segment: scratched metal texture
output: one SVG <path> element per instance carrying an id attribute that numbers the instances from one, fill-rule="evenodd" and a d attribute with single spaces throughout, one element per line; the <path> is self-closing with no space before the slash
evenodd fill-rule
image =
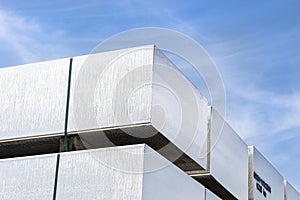
<path id="1" fill-rule="evenodd" d="M 33 200 L 52 200 L 53 195 L 55 174 L 56 166 L 56 155 L 52 154 L 48 155 L 26 157 L 0 160 L 0 200 L 26 200 L 28 199 Z"/>
<path id="2" fill-rule="evenodd" d="M 49 134 L 63 132 L 64 126 L 66 100 L 69 64 L 69 59 L 62 59 L 58 60 L 50 61 L 0 69 L 0 136 L 0 140 L 13 139 L 15 138 L 30 137 Z"/>
<path id="3" fill-rule="evenodd" d="M 156 199 L 161 200 L 169 199 L 180 200 L 185 199 L 196 200 L 200 200 L 204 199 L 204 187 L 168 161 L 156 152 L 144 144 L 119 147 L 115 147 L 83 151 L 65 153 L 61 154 L 61 158 L 58 181 L 57 199 L 61 199 L 65 200 L 72 199 L 88 199 L 115 200 L 119 199 L 138 200 L 149 200 Z M 157 170 L 152 171 L 153 167 L 157 166 L 161 166 L 167 163 L 167 167 Z"/>
<path id="4" fill-rule="evenodd" d="M 70 108 L 68 131 L 78 131 L 96 129 L 112 128 L 142 124 L 147 124 L 151 125 L 159 132 L 171 141 L 184 152 L 193 159 L 201 166 L 205 168 L 206 161 L 207 139 L 207 101 L 203 96 L 190 82 L 171 62 L 166 56 L 153 45 L 88 55 L 88 56 L 75 57 L 73 61 Z M 139 127 L 135 127 L 135 131 L 125 131 L 130 135 L 143 138 L 143 133 L 137 134 L 144 130 Z M 83 133 L 80 133 L 80 137 L 88 144 L 94 143 L 89 137 Z M 182 89 L 181 85 L 185 86 L 189 95 L 186 95 Z M 174 90 L 174 94 L 166 93 L 170 89 Z M 179 97 L 179 103 L 175 98 Z"/>
<path id="5" fill-rule="evenodd" d="M 68 131 L 77 131 L 91 129 L 105 128 L 151 122 L 150 121 L 151 95 L 152 95 L 151 88 L 152 73 L 153 53 L 154 45 L 146 46 L 88 55 L 86 56 L 75 57 L 73 61 L 72 81 L 71 88 L 69 127 Z"/>

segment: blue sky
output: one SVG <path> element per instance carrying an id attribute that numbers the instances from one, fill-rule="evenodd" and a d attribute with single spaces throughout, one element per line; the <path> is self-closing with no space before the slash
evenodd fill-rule
<path id="1" fill-rule="evenodd" d="M 134 28 L 151 26 L 168 28 L 176 30 L 188 35 L 196 40 L 205 48 L 217 65 L 224 81 L 227 97 L 227 120 L 249 145 L 255 145 L 296 188 L 300 190 L 300 55 L 300 4 L 299 0 L 241 1 L 203 1 L 199 0 L 195 1 L 116 1 L 76 0 L 70 1 L 60 0 L 44 1 L 34 0 L 28 1 L 0 0 L 0 67 L 4 67 L 21 64 L 87 54 L 104 39 L 119 32 Z"/>

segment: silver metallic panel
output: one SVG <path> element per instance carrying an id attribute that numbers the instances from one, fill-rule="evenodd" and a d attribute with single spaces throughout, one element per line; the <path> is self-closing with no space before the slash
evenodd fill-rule
<path id="1" fill-rule="evenodd" d="M 156 129 L 164 135 L 178 147 L 189 156 L 204 168 L 206 168 L 207 148 L 207 134 L 208 112 L 207 108 L 208 104 L 207 100 L 205 98 L 198 90 L 177 68 L 159 49 L 155 48 L 152 90 L 151 123 Z"/>
<path id="2" fill-rule="evenodd" d="M 122 50 L 107 52 L 74 58 L 73 63 L 70 109 L 69 131 L 73 131 L 119 127 L 129 135 L 143 139 L 144 138 L 143 130 L 136 126 L 136 130 L 130 131 L 132 129 L 122 129 L 122 126 L 131 126 L 144 123 L 150 124 L 159 132 L 179 148 L 181 149 L 175 160 L 185 153 L 203 167 L 206 165 L 207 143 L 207 101 L 200 93 L 175 67 L 163 54 L 152 45 Z M 94 143 L 94 138 L 91 142 L 90 136 L 80 133 L 80 137 L 89 144 Z M 170 151 L 169 146 L 164 146 L 161 150 L 165 152 Z M 176 98 L 179 97 L 179 105 Z M 154 135 L 147 135 L 147 138 Z"/>
<path id="3" fill-rule="evenodd" d="M 140 145 L 135 145 L 91 150 L 65 153 L 61 154 L 61 158 L 58 181 L 57 199 L 62 199 L 66 200 L 71 199 L 99 199 L 103 200 L 122 199 L 134 200 L 166 199 L 192 199 L 199 200 L 204 199 L 204 188 L 199 184 L 156 152 L 142 144 Z M 163 166 L 167 163 L 167 167 L 157 170 L 152 170 L 159 166 Z"/>
<path id="4" fill-rule="evenodd" d="M 285 196 L 284 200 L 298 200 L 300 199 L 300 195 L 298 191 L 287 181 L 286 180 L 284 181 L 285 187 Z"/>
<path id="5" fill-rule="evenodd" d="M 250 191 L 249 197 L 251 197 L 255 200 L 265 200 L 263 199 L 272 200 L 282 200 L 284 197 L 284 179 L 274 167 L 263 156 L 255 147 L 249 147 L 249 164 L 250 162 L 249 169 L 249 181 Z"/>
<path id="6" fill-rule="evenodd" d="M 126 147 L 116 147 L 85 151 L 80 151 L 61 154 L 61 158 L 58 181 L 57 199 L 69 200 L 84 199 L 112 199 L 110 200 L 117 199 L 142 199 L 142 177 L 140 174 L 143 170 L 143 154 L 144 150 L 143 145 L 139 145 L 128 148 Z M 135 174 L 129 172 L 137 172 Z"/>
<path id="7" fill-rule="evenodd" d="M 209 190 L 207 189 L 205 189 L 205 199 L 208 200 L 221 200 L 221 199 Z"/>
<path id="8" fill-rule="evenodd" d="M 70 109 L 69 131 L 112 127 L 150 122 L 151 88 L 153 57 L 154 45 L 101 53 L 85 56 L 75 57 L 73 61 L 73 66 L 71 90 Z"/>
<path id="9" fill-rule="evenodd" d="M 185 200 L 183 199 L 192 200 L 200 200 L 205 199 L 205 189 L 202 185 L 192 178 L 185 173 L 163 157 L 147 146 L 145 146 L 144 165 L 143 190 L 143 200 L 170 200 L 168 199 L 177 200 Z M 157 166 L 165 166 L 159 169 Z"/>
<path id="10" fill-rule="evenodd" d="M 211 112 L 211 139 L 210 143 L 211 147 L 210 158 L 210 174 L 230 192 L 238 199 L 248 199 L 248 158 L 248 148 L 244 142 L 218 113 L 212 107 Z M 219 129 L 220 125 L 224 125 L 221 133 L 220 134 Z"/>
<path id="11" fill-rule="evenodd" d="M 0 200 L 23 200 L 27 199 L 34 200 L 52 200 L 54 187 L 54 183 L 56 164 L 56 155 L 48 155 L 29 157 L 18 158 L 10 159 L 6 159 L 0 160 Z"/>
<path id="12" fill-rule="evenodd" d="M 31 64 L 15 67 L 4 68 L 0 69 L 0 122 L 0 140 L 35 136 L 53 133 L 63 132 L 64 128 L 64 124 L 66 100 L 69 63 L 69 59 L 62 59 L 51 61 Z"/>

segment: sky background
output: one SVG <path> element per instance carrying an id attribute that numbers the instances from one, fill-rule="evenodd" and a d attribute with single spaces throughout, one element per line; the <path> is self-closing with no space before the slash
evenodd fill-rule
<path id="1" fill-rule="evenodd" d="M 300 0 L 286 0 L 218 1 L 214 0 L 206 1 L 141 1 L 97 1 L 92 0 L 78 1 L 54 0 L 50 1 L 32 0 L 25 1 L 15 0 L 0 0 L 0 67 L 5 67 L 22 64 L 87 54 L 103 40 L 114 34 L 130 29 L 150 26 L 170 28 L 181 32 L 193 38 L 204 47 L 216 64 L 223 79 L 226 90 L 227 100 L 227 112 L 226 119 L 245 141 L 250 145 L 255 145 L 286 179 L 290 181 L 300 192 L 300 55 Z"/>

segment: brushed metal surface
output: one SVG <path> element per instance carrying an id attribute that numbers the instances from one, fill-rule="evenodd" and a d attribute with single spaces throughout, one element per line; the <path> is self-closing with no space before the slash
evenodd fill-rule
<path id="1" fill-rule="evenodd" d="M 71 78 L 71 92 L 68 127 L 68 132 L 77 131 L 84 144 L 92 144 L 96 140 L 89 141 L 89 137 L 81 132 L 98 129 L 118 128 L 130 136 L 138 138 L 141 143 L 155 135 L 160 134 L 172 143 L 161 148 L 161 152 L 179 152 L 172 156 L 174 162 L 185 154 L 194 160 L 200 166 L 196 169 L 206 168 L 207 120 L 207 101 L 201 94 L 154 45 L 139 47 L 77 57 L 73 58 L 73 62 Z M 1 70 L 0 82 L 8 82 L 11 87 L 0 87 L 5 100 L 1 101 L 1 120 L 6 122 L 1 124 L 0 139 L 10 139 L 26 137 L 43 136 L 53 133 L 62 133 L 64 128 L 69 62 L 68 58 L 48 62 L 31 64 L 20 67 Z M 157 131 L 151 131 L 146 134 L 136 125 L 149 125 L 150 130 L 153 126 Z M 110 146 L 115 146 L 115 142 L 108 139 Z M 174 144 L 181 151 L 174 150 Z M 130 126 L 137 129 L 125 129 Z M 17 80 L 15 85 L 12 80 Z M 179 103 L 175 100 L 178 96 Z M 171 96 L 167 91 L 171 91 Z M 186 160 L 181 160 L 183 164 Z"/>
<path id="2" fill-rule="evenodd" d="M 27 199 L 34 200 L 38 200 L 43 199 L 48 200 L 52 200 L 53 194 L 54 183 L 56 162 L 56 154 L 47 155 L 27 157 L 10 159 L 6 159 L 0 160 L 0 200 L 23 200 Z"/>
<path id="3" fill-rule="evenodd" d="M 205 199 L 208 200 L 221 200 L 219 197 L 209 190 L 207 189 L 205 189 Z"/>
<path id="4" fill-rule="evenodd" d="M 66 99 L 69 59 L 62 59 L 58 60 L 44 62 L 24 65 L 16 67 L 0 68 L 0 122 L 0 140 L 4 140 L 25 137 L 29 137 L 54 133 L 63 132 L 64 128 L 64 124 Z"/>
<path id="5" fill-rule="evenodd" d="M 249 171 L 253 172 L 251 177 L 250 178 L 249 186 L 252 187 L 252 194 L 249 194 L 249 197 L 251 197 L 255 200 L 263 199 L 282 200 L 284 197 L 284 180 L 282 176 L 280 174 L 272 165 L 256 148 L 251 146 L 250 148 L 249 146 L 249 159 L 252 159 L 252 165 L 249 165 Z M 262 182 L 265 182 L 270 187 L 271 193 L 264 187 Z M 262 181 L 258 181 L 254 176 L 254 172 L 257 174 Z M 259 189 L 261 185 L 261 188 L 262 192 L 256 187 L 259 187 Z M 263 191 L 265 191 L 265 197 L 263 192 Z"/>
<path id="6" fill-rule="evenodd" d="M 237 134 L 218 113 L 217 111 L 212 108 L 211 111 L 211 135 L 210 168 L 209 173 L 219 182 L 233 195 L 238 199 L 248 199 L 248 150 L 247 146 L 241 138 Z M 221 134 L 218 131 L 218 126 L 223 123 L 223 128 Z"/>
<path id="7" fill-rule="evenodd" d="M 153 53 L 154 45 L 141 47 L 95 54 L 86 56 L 74 57 L 73 62 L 72 80 L 71 89 L 69 131 L 74 131 L 90 129 L 113 127 L 127 125 L 150 122 L 151 88 L 152 73 Z"/>
<path id="8" fill-rule="evenodd" d="M 197 89 L 158 48 L 155 48 L 154 55 L 153 77 L 152 90 L 151 119 L 151 125 L 164 135 L 184 152 L 188 153 L 187 154 L 204 168 L 206 168 L 207 148 L 207 136 L 208 112 L 207 108 L 208 103 L 204 96 Z"/>
<path id="9" fill-rule="evenodd" d="M 299 200 L 300 198 L 300 194 L 289 182 L 285 180 L 284 182 L 285 188 L 285 196 L 284 200 Z"/>
<path id="10" fill-rule="evenodd" d="M 119 128 L 129 135 L 137 138 L 141 141 L 145 140 L 156 134 L 160 133 L 169 140 L 181 150 L 174 161 L 185 153 L 193 159 L 202 167 L 206 168 L 207 134 L 207 101 L 202 95 L 174 66 L 154 45 L 145 46 L 78 57 L 73 58 L 73 64 L 70 109 L 69 127 L 68 132 L 98 129 Z M 152 135 L 144 134 L 143 129 L 139 129 L 138 124 L 147 124 L 155 128 Z M 80 132 L 80 137 L 88 144 L 94 143 L 95 137 L 91 140 L 90 137 Z M 170 151 L 172 144 L 162 147 L 161 151 Z M 136 129 L 125 129 L 129 126 L 135 126 Z M 115 142 L 107 140 L 112 144 L 109 146 L 114 146 Z"/>
<path id="11" fill-rule="evenodd" d="M 141 200 L 160 199 L 195 199 L 199 200 L 204 199 L 204 187 L 202 186 L 186 174 L 172 164 L 152 149 L 143 144 L 141 145 L 133 145 L 129 146 L 105 148 L 92 150 L 63 153 L 61 157 L 58 181 L 57 199 L 65 199 L 63 200 L 74 199 L 128 199 L 132 200 L 137 199 Z M 160 166 L 163 161 L 169 163 L 168 167 L 155 171 L 151 171 L 156 165 Z"/>

